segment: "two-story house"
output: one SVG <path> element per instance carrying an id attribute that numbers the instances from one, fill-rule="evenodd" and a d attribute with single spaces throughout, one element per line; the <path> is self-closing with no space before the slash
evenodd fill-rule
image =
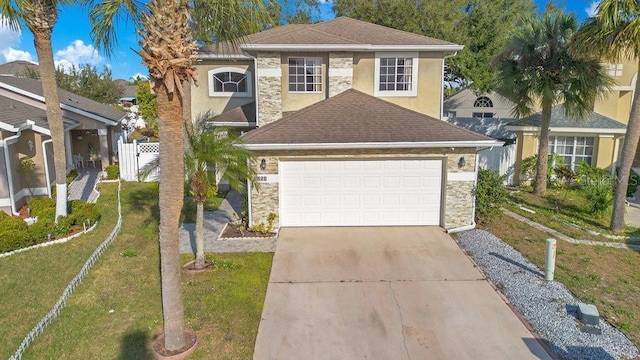
<path id="1" fill-rule="evenodd" d="M 450 230 L 474 226 L 474 204 L 473 191 L 476 180 L 476 152 L 478 148 L 503 145 L 498 141 L 441 121 L 444 59 L 462 49 L 460 45 L 343 17 L 317 24 L 295 24 L 278 27 L 246 37 L 238 49 L 216 45 L 201 49 L 197 66 L 202 81 L 200 86 L 192 88 L 192 112 L 194 116 L 207 110 L 217 114 L 213 123 L 248 131 L 243 137 L 245 147 L 254 151 L 259 186 L 251 189 L 248 194 L 249 220 L 251 224 L 265 222 L 270 213 L 276 214 L 280 226 L 436 225 Z"/>

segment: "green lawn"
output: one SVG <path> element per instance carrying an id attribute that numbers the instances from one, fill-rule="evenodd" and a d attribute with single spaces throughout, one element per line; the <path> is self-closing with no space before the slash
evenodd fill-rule
<path id="1" fill-rule="evenodd" d="M 123 226 L 120 234 L 76 291 L 59 317 L 36 341 L 25 354 L 24 359 L 150 359 L 150 341 L 162 331 L 162 318 L 159 285 L 157 184 L 123 183 Z M 189 358 L 198 359 L 251 359 L 268 280 L 272 257 L 271 253 L 210 254 L 209 257 L 219 265 L 214 271 L 183 277 L 185 312 L 187 327 L 197 332 L 199 339 L 199 349 Z M 5 336 L 14 339 L 7 350 L 0 350 L 0 358 L 7 358 L 17 347 L 21 339 L 51 306 L 91 252 L 107 234 L 103 234 L 92 247 L 87 246 L 86 254 L 73 254 L 78 264 L 77 269 L 69 270 L 68 280 L 59 280 L 59 286 L 45 288 L 39 278 L 49 274 L 53 278 L 59 278 L 57 271 L 51 271 L 51 264 L 69 263 L 67 249 L 61 247 L 42 257 L 50 262 L 32 261 L 34 254 L 26 253 L 20 258 L 0 259 L 0 271 L 3 277 L 0 290 L 4 295 L 8 281 L 22 285 L 18 293 L 8 301 L 3 301 L 1 330 Z M 19 300 L 30 293 L 36 298 L 51 298 L 50 302 L 40 305 L 29 320 L 20 314 L 32 308 L 30 304 Z M 116 184 L 106 184 L 100 202 L 104 206 L 116 207 L 115 194 Z M 191 260 L 193 255 L 183 255 L 183 263 Z M 104 214 L 101 226 L 106 226 L 109 221 Z M 29 276 L 15 276 L 26 271 Z M 77 243 L 88 243 L 84 237 Z"/>
<path id="2" fill-rule="evenodd" d="M 617 249 L 600 246 L 578 245 L 557 241 L 556 279 L 564 284 L 582 301 L 595 304 L 602 316 L 625 333 L 636 344 L 640 344 L 640 311 L 637 306 L 640 301 L 640 252 L 623 249 Z M 544 198 L 537 198 L 528 193 L 524 192 L 517 195 L 528 207 L 535 208 L 537 212 L 535 216 L 527 215 L 537 222 L 574 237 L 585 238 L 584 232 L 562 224 L 558 219 L 566 216 L 582 226 L 605 230 L 606 219 L 594 216 L 587 211 L 579 193 L 571 192 L 565 197 L 553 190 Z M 482 226 L 486 229 L 515 248 L 540 268 L 544 270 L 545 250 L 545 241 L 549 235 L 504 215 L 501 215 Z M 559 210 L 553 206 L 561 195 L 563 202 Z M 601 237 L 597 240 L 608 240 Z M 627 229 L 631 232 L 635 229 Z"/>

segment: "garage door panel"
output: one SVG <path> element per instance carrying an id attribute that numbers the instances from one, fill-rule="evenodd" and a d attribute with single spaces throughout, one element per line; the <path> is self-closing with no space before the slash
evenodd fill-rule
<path id="1" fill-rule="evenodd" d="M 282 226 L 348 226 L 371 225 L 440 225 L 441 173 L 442 160 L 334 160 L 332 161 L 284 161 L 280 163 L 280 216 Z"/>

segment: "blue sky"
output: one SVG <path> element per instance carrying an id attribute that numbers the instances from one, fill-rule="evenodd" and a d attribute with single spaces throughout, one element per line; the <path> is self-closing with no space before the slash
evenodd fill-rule
<path id="1" fill-rule="evenodd" d="M 138 49 L 137 36 L 132 26 L 120 26 L 118 30 L 118 46 L 113 56 L 109 58 L 97 51 L 91 41 L 90 34 L 90 25 L 87 14 L 78 6 L 61 8 L 57 25 L 54 29 L 52 41 L 55 62 L 63 66 L 76 65 L 88 63 L 101 68 L 105 66 L 110 67 L 115 78 L 129 79 L 138 74 L 147 74 L 146 70 L 141 64 L 140 58 L 132 49 Z M 0 63 L 16 60 L 25 60 L 37 63 L 37 59 L 33 44 L 33 38 L 28 30 L 18 33 L 11 31 L 0 22 Z M 560 7 L 577 14 L 581 19 L 587 16 L 587 12 L 595 3 L 591 0 L 566 0 L 564 1 L 556 1 Z M 331 0 L 322 0 L 321 5 L 322 18 L 333 18 Z M 544 8 L 547 0 L 534 0 L 540 8 Z"/>

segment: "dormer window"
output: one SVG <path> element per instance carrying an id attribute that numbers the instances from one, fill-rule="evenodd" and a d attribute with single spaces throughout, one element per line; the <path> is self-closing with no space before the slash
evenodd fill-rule
<path id="1" fill-rule="evenodd" d="M 251 97 L 251 72 L 245 69 L 237 68 L 225 67 L 209 70 L 208 73 L 209 96 L 214 97 Z"/>
<path id="2" fill-rule="evenodd" d="M 417 96 L 418 53 L 376 53 L 375 62 L 375 82 L 374 95 L 383 97 L 387 96 L 391 97 L 406 96 Z"/>
<path id="3" fill-rule="evenodd" d="M 485 96 L 481 96 L 477 98 L 474 103 L 474 107 L 493 107 L 493 103 L 492 103 L 491 99 Z"/>
<path id="4" fill-rule="evenodd" d="M 288 59 L 289 73 L 289 92 L 322 92 L 322 58 L 316 58 L 292 57 Z"/>

